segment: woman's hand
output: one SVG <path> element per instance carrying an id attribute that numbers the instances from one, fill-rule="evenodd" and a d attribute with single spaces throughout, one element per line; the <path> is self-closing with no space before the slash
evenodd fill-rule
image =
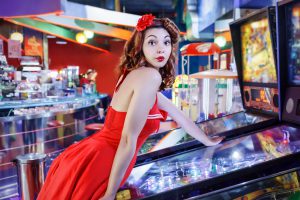
<path id="1" fill-rule="evenodd" d="M 157 94 L 158 100 L 158 107 L 163 110 L 167 111 L 170 117 L 191 136 L 202 143 L 207 146 L 211 146 L 219 144 L 224 138 L 225 137 L 208 137 L 197 125 L 180 110 L 168 99 L 163 95 L 163 94 L 159 93 Z"/>
<path id="2" fill-rule="evenodd" d="M 222 136 L 221 137 L 219 136 L 214 136 L 212 137 L 208 137 L 208 141 L 205 142 L 204 145 L 209 146 L 213 146 L 218 144 L 226 137 Z"/>

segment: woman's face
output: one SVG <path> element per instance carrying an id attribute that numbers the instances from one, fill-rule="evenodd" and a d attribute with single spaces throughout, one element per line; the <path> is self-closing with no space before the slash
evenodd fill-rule
<path id="1" fill-rule="evenodd" d="M 169 34 L 164 28 L 153 28 L 146 30 L 143 45 L 143 52 L 147 62 L 151 65 L 156 68 L 160 68 L 165 66 L 170 56 L 172 48 L 170 35 Z"/>

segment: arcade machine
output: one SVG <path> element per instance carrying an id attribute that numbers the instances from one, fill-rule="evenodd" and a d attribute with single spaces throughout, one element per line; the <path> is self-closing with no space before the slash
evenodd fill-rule
<path id="1" fill-rule="evenodd" d="M 141 165 L 135 167 L 132 172 L 126 184 L 120 194 L 124 191 L 130 191 L 130 199 L 185 199 L 200 195 L 262 177 L 264 177 L 300 166 L 300 130 L 300 119 L 296 125 L 285 121 L 259 131 L 253 131 L 246 135 L 227 141 L 225 141 L 218 145 L 210 147 L 200 147 L 179 153 Z M 257 90 L 261 95 L 257 98 L 272 100 L 269 95 L 274 94 L 277 89 L 273 82 L 276 76 L 272 76 L 272 66 L 266 62 L 258 62 L 265 64 L 258 68 L 252 83 L 243 82 L 242 86 L 245 103 L 252 102 L 257 103 L 258 101 L 255 97 Z M 231 30 L 235 38 L 241 38 L 242 42 L 237 46 L 240 40 L 234 41 L 235 51 L 236 52 L 236 47 L 245 45 L 244 37 L 249 33 L 236 36 L 235 34 L 240 33 L 248 28 L 258 37 L 262 32 L 261 28 L 269 25 L 268 19 L 273 20 L 272 15 L 275 11 L 275 8 L 265 8 L 245 18 L 243 18 L 231 24 Z M 266 47 L 258 41 L 253 43 L 255 47 L 248 46 L 248 48 L 254 48 L 253 61 L 262 57 L 269 57 L 272 52 L 264 52 Z M 269 105 L 269 110 L 274 111 L 278 110 L 273 103 Z M 242 68 L 240 63 L 237 62 L 241 76 L 246 68 Z M 296 107 L 290 112 L 294 114 L 294 120 L 299 118 L 296 114 Z M 235 55 L 238 62 L 243 56 L 239 54 Z M 245 50 L 240 52 L 245 55 Z M 285 103 L 290 108 L 290 103 Z M 269 73 L 263 72 L 266 70 L 270 71 Z M 246 92 L 250 95 L 248 99 Z M 269 29 L 264 31 L 269 33 Z M 292 44 L 282 42 L 282 44 Z M 262 45 L 265 47 L 258 47 Z M 298 94 L 293 92 L 294 95 Z"/>
<path id="2" fill-rule="evenodd" d="M 295 0 L 286 0 L 278 3 L 278 33 L 279 37 L 278 42 L 278 60 L 280 72 L 279 74 L 280 82 L 280 93 L 283 94 L 280 100 L 283 104 L 282 109 L 282 120 L 298 124 L 300 123 L 300 56 L 300 2 Z"/>
<path id="3" fill-rule="evenodd" d="M 280 99 L 280 106 L 282 113 L 281 119 L 286 126 L 295 127 L 299 127 L 300 122 L 299 112 L 300 108 L 300 96 L 299 92 L 300 80 L 300 75 L 299 71 L 300 67 L 300 63 L 299 59 L 300 53 L 300 47 L 299 43 L 300 35 L 300 0 L 285 0 L 277 3 L 277 25 L 278 40 L 277 44 L 278 48 L 277 55 L 278 55 L 279 77 L 280 83 L 279 87 Z M 298 167 L 292 169 L 244 183 L 202 195 L 191 198 L 192 199 L 214 200 L 219 199 L 281 199 L 300 200 L 300 168 Z M 274 153 L 279 150 L 284 150 L 279 145 Z M 297 158 L 294 162 L 299 164 L 299 154 Z M 299 128 L 298 129 L 296 134 L 299 134 Z M 270 145 L 265 145 L 265 148 Z"/>
<path id="4" fill-rule="evenodd" d="M 231 26 L 232 38 L 241 38 L 233 42 L 234 52 L 237 68 L 243 103 L 244 111 L 205 121 L 198 123 L 198 126 L 209 136 L 217 135 L 225 136 L 227 140 L 237 137 L 243 134 L 248 134 L 249 132 L 262 129 L 278 123 L 279 98 L 278 93 L 278 85 L 276 69 L 276 44 L 276 25 L 274 8 L 268 8 L 255 13 L 232 24 Z M 142 163 L 146 161 L 151 160 L 185 150 L 201 146 L 201 144 L 181 129 L 177 129 L 150 136 L 141 150 L 136 163 Z"/>

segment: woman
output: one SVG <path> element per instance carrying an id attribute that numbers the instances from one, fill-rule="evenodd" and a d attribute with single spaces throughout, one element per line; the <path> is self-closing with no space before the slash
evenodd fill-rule
<path id="1" fill-rule="evenodd" d="M 109 200 L 114 199 L 119 187 L 124 184 L 130 173 L 134 165 L 138 151 L 148 136 L 159 128 L 160 120 L 165 120 L 167 113 L 192 136 L 206 145 L 214 145 L 220 143 L 223 138 L 209 138 L 190 120 L 180 111 L 166 98 L 157 92 L 172 85 L 174 78 L 174 67 L 176 48 L 179 36 L 179 31 L 175 24 L 167 18 L 157 19 L 150 15 L 145 15 L 140 18 L 131 38 L 125 45 L 125 51 L 119 68 L 122 74 L 117 84 L 105 122 L 104 128 L 99 132 L 68 148 L 54 161 L 49 171 L 44 185 L 39 195 L 38 199 L 60 199 L 64 200 L 69 199 L 75 200 L 94 199 Z"/>

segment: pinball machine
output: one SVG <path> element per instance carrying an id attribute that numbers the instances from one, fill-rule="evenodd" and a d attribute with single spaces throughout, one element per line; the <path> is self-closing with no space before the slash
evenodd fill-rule
<path id="1" fill-rule="evenodd" d="M 282 112 L 281 119 L 285 124 L 289 124 L 292 126 L 299 126 L 300 122 L 299 111 L 300 87 L 300 63 L 299 59 L 300 53 L 300 47 L 299 43 L 300 35 L 300 1 L 292 0 L 279 1 L 276 6 L 277 14 L 277 27 L 278 39 L 277 43 L 278 49 L 278 56 L 279 78 L 280 82 L 279 87 L 279 93 L 281 97 L 279 100 L 280 104 L 280 108 Z M 300 199 L 300 174 L 299 167 L 291 169 L 240 184 L 232 186 L 226 188 L 201 195 L 195 196 L 188 199 L 198 199 L 213 200 L 222 199 L 226 200 L 233 199 L 239 200 L 246 199 L 250 200 L 259 199 L 285 199 L 296 200 Z M 299 160 L 300 156 L 294 157 Z M 293 161 L 297 164 L 297 160 Z M 299 129 L 296 133 L 299 134 Z"/>
<path id="2" fill-rule="evenodd" d="M 275 22 L 275 8 L 271 7 L 260 10 L 244 18 L 233 22 L 230 26 L 234 41 L 233 40 L 236 61 L 238 68 L 242 94 L 245 108 L 255 111 L 273 114 L 279 113 L 282 120 L 268 127 L 258 130 L 253 130 L 241 136 L 225 141 L 218 145 L 210 147 L 201 146 L 136 166 L 133 170 L 127 182 L 118 195 L 120 200 L 125 195 L 127 199 L 199 199 L 205 195 L 212 195 L 213 191 L 227 191 L 233 186 L 242 187 L 243 183 L 254 183 L 258 181 L 273 178 L 300 166 L 300 108 L 299 78 L 298 74 L 299 62 L 296 55 L 300 52 L 299 37 L 300 21 L 299 14 L 300 4 L 296 1 L 289 1 L 278 2 L 278 49 L 277 42 L 274 37 L 276 33 L 270 26 Z M 278 50 L 279 73 L 277 77 L 275 54 Z M 273 34 L 274 41 L 263 37 L 267 35 L 262 33 L 262 29 L 269 34 L 271 39 Z M 254 47 L 247 44 L 247 37 L 258 41 L 252 42 Z M 298 178 L 298 171 L 295 171 L 296 175 L 292 175 Z M 278 78 L 280 84 L 276 84 Z"/>

